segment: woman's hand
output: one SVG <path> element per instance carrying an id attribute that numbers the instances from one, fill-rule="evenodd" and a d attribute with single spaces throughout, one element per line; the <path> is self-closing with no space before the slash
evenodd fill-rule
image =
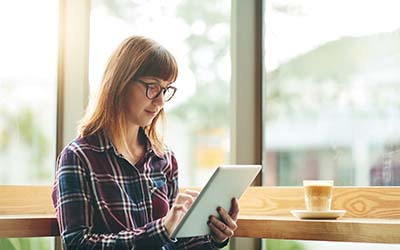
<path id="1" fill-rule="evenodd" d="M 234 198 L 231 203 L 231 207 L 229 213 L 225 211 L 226 210 L 218 206 L 217 210 L 221 218 L 220 220 L 214 216 L 210 216 L 207 225 L 211 228 L 212 232 L 211 236 L 213 241 L 217 243 L 221 243 L 232 237 L 234 235 L 234 231 L 238 228 L 236 223 L 239 211 L 239 207 L 238 200 Z"/>
<path id="2" fill-rule="evenodd" d="M 167 214 L 164 218 L 164 223 L 168 234 L 170 235 L 182 219 L 197 197 L 199 193 L 199 192 L 195 190 L 190 190 L 188 189 L 183 192 L 185 193 L 180 193 L 178 194 L 174 204 Z"/>

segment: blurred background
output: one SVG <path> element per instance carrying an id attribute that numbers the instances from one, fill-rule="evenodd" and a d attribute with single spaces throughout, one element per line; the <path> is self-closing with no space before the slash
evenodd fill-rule
<path id="1" fill-rule="evenodd" d="M 380 185 L 397 187 L 400 183 L 400 90 L 400 23 L 398 18 L 399 0 L 342 0 L 328 1 L 306 0 L 263 0 L 263 114 L 261 119 L 263 130 L 263 185 L 296 186 L 304 179 L 334 179 L 335 185 L 356 186 Z M 180 73 L 175 85 L 179 90 L 167 107 L 166 143 L 174 150 L 179 162 L 181 186 L 203 186 L 218 164 L 229 164 L 230 155 L 231 63 L 231 0 L 168 0 L 92 0 L 90 12 L 89 61 L 89 95 L 93 96 L 98 89 L 107 60 L 114 48 L 129 35 L 142 35 L 151 37 L 166 47 L 177 57 Z M 56 156 L 57 88 L 59 15 L 60 7 L 57 0 L 31 0 L 0 1 L 0 185 L 52 185 Z M 400 249 L 399 245 L 270 240 L 264 240 L 263 249 L 276 250 L 323 249 Z M 39 250 L 54 249 L 52 238 L 31 239 L 0 239 L 0 250 Z"/>
<path id="2" fill-rule="evenodd" d="M 398 129 L 400 124 L 400 70 L 400 23 L 396 17 L 396 9 L 400 7 L 399 1 L 313 1 L 264 1 L 264 12 L 264 91 L 264 162 L 267 169 L 265 185 L 301 185 L 302 179 L 334 179 L 336 185 L 354 185 L 358 186 L 379 185 L 400 185 L 400 134 Z"/>

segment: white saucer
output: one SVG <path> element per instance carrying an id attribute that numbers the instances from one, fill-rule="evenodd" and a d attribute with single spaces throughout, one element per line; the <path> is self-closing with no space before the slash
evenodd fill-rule
<path id="1" fill-rule="evenodd" d="M 343 216 L 346 212 L 346 210 L 339 210 L 319 211 L 299 210 L 291 210 L 290 212 L 296 217 L 302 219 L 336 219 L 339 217 Z"/>

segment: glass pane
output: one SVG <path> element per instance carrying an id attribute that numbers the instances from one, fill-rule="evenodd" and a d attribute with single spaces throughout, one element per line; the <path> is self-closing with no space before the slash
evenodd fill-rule
<path id="1" fill-rule="evenodd" d="M 301 185 L 302 179 L 333 179 L 336 185 L 400 185 L 400 134 L 398 130 L 400 123 L 400 58 L 400 25 L 397 11 L 400 7 L 400 2 L 395 0 L 373 1 L 283 1 L 265 1 L 264 19 L 265 31 L 264 43 L 265 51 L 265 73 L 264 94 L 265 108 L 264 119 L 264 156 L 267 173 L 271 173 L 263 182 L 268 185 Z"/>
<path id="2" fill-rule="evenodd" d="M 178 62 L 180 72 L 176 84 L 178 91 L 172 100 L 166 105 L 167 115 L 166 141 L 176 154 L 180 168 L 180 186 L 203 185 L 218 164 L 229 163 L 229 129 L 230 119 L 229 115 L 230 61 L 230 0 L 213 0 L 197 1 L 185 0 L 163 1 L 150 0 L 134 1 L 115 1 L 93 0 L 91 14 L 90 61 L 90 84 L 91 94 L 95 93 L 100 83 L 107 59 L 116 46 L 126 37 L 132 35 L 143 35 L 152 38 L 164 46 L 174 54 Z"/>
<path id="3" fill-rule="evenodd" d="M 17 185 L 43 184 L 50 185 L 54 178 L 56 139 L 56 110 L 57 106 L 56 99 L 57 95 L 56 88 L 58 29 L 58 2 L 53 0 L 32 1 L 28 0 L 19 0 L 15 1 L 0 1 L 0 29 L 1 33 L 0 50 L 0 185 L 10 184 Z M 2 238 L 0 242 L 0 250 L 48 250 L 53 249 L 54 242 L 53 238 Z"/>
<path id="4" fill-rule="evenodd" d="M 354 185 L 358 186 L 379 185 L 400 185 L 400 135 L 397 131 L 400 124 L 400 102 L 398 96 L 400 88 L 400 29 L 397 11 L 400 7 L 400 2 L 395 0 L 371 1 L 342 0 L 320 1 L 287 1 L 273 0 L 264 2 L 263 19 L 264 31 L 264 79 L 263 97 L 264 105 L 263 124 L 264 139 L 263 157 L 266 173 L 263 185 L 301 186 L 303 179 L 333 179 L 336 185 Z M 400 245 L 307 241 L 263 240 L 263 249 L 297 250 L 331 249 L 400 249 Z"/>
<path id="5" fill-rule="evenodd" d="M 0 60 L 0 184 L 51 184 L 54 176 L 54 169 L 56 141 L 56 85 L 57 63 L 58 25 L 58 2 L 51 0 L 45 0 L 38 2 L 27 0 L 17 1 L 0 1 L 0 29 L 1 33 Z"/>

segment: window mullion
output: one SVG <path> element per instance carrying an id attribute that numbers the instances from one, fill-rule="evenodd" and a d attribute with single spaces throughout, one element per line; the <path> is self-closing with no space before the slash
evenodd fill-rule
<path id="1" fill-rule="evenodd" d="M 89 45 L 90 9 L 90 0 L 60 0 L 59 49 L 58 78 L 58 92 L 57 125 L 57 155 L 64 146 L 76 136 L 76 127 L 78 122 L 82 117 L 88 101 L 88 79 Z"/>

